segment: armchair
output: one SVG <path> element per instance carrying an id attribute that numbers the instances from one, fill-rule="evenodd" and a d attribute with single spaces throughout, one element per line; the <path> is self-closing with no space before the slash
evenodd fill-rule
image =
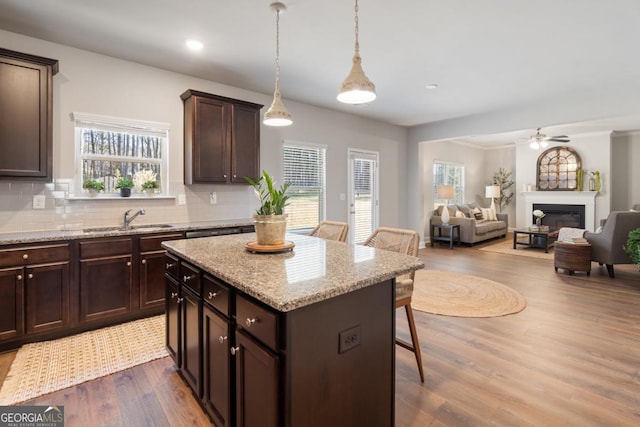
<path id="1" fill-rule="evenodd" d="M 609 215 L 600 233 L 596 233 L 586 232 L 584 236 L 591 245 L 592 249 L 592 261 L 596 261 L 601 265 L 606 264 L 609 277 L 614 278 L 614 264 L 631 264 L 633 263 L 623 248 L 629 233 L 633 229 L 640 228 L 640 212 L 626 211 L 613 211 Z"/>

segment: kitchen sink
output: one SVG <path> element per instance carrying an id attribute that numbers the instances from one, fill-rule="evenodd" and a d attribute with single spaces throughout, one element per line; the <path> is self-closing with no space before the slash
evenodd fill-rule
<path id="1" fill-rule="evenodd" d="M 154 230 L 161 229 L 172 228 L 173 226 L 169 224 L 142 224 L 140 225 L 134 225 L 126 227 L 122 226 L 110 226 L 89 228 L 83 229 L 83 233 L 97 233 L 115 231 L 120 231 L 143 230 Z"/>

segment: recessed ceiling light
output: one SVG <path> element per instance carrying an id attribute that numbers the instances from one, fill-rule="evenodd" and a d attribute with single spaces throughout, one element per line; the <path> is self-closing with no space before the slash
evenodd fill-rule
<path id="1" fill-rule="evenodd" d="M 426 87 L 426 89 L 430 89 L 431 90 L 436 89 L 440 86 L 439 85 L 435 83 L 430 83 L 432 84 L 428 84 L 424 87 Z"/>
<path id="2" fill-rule="evenodd" d="M 195 51 L 202 50 L 203 48 L 203 43 L 197 40 L 191 39 L 186 41 L 186 46 L 191 50 Z"/>

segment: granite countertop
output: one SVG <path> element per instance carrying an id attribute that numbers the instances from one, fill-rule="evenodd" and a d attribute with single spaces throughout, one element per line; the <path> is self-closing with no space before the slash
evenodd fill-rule
<path id="1" fill-rule="evenodd" d="M 425 266 L 419 258 L 388 251 L 288 233 L 286 239 L 296 244 L 292 251 L 280 253 L 251 253 L 244 248 L 246 244 L 255 240 L 255 233 L 242 234 L 162 242 L 163 247 L 196 266 L 279 311 L 286 312 L 369 286 Z"/>
<path id="2" fill-rule="evenodd" d="M 21 244 L 54 241 L 117 236 L 141 234 L 162 233 L 180 232 L 194 230 L 232 227 L 253 226 L 253 219 L 249 218 L 243 218 L 241 219 L 215 220 L 184 223 L 146 224 L 135 222 L 131 227 L 126 228 L 118 226 L 108 227 L 89 227 L 81 229 L 66 229 L 45 231 L 0 233 L 0 245 Z"/>

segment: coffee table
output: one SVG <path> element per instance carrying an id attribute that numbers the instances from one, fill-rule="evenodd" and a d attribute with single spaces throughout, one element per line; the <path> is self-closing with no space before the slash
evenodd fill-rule
<path id="1" fill-rule="evenodd" d="M 552 242 L 550 238 L 550 233 L 553 233 L 547 228 L 542 229 L 532 228 L 514 229 L 513 236 L 513 249 L 515 250 L 519 244 L 520 245 L 538 248 L 544 248 L 546 254 L 548 250 Z M 528 241 L 524 242 L 522 241 L 518 241 L 518 235 L 528 235 Z"/>

